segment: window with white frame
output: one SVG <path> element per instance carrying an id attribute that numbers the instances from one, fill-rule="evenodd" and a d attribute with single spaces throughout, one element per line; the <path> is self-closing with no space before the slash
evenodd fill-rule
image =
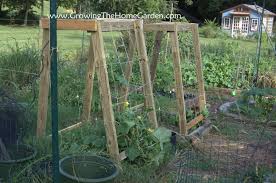
<path id="1" fill-rule="evenodd" d="M 233 17 L 233 31 L 236 31 L 240 29 L 240 17 Z"/>
<path id="2" fill-rule="evenodd" d="M 248 32 L 249 24 L 249 17 L 242 17 L 242 29 L 241 29 L 243 33 L 247 33 Z"/>
<path id="3" fill-rule="evenodd" d="M 230 27 L 231 21 L 230 23 L 231 19 L 229 17 L 225 17 L 223 20 L 223 28 L 226 29 L 230 29 Z"/>
<path id="4" fill-rule="evenodd" d="M 255 19 L 251 19 L 251 31 L 258 31 L 258 29 L 259 23 L 257 22 L 259 22 L 257 18 L 253 18 Z"/>

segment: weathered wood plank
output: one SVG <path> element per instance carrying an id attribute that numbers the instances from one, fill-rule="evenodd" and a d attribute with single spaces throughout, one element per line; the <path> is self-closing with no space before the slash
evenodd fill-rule
<path id="1" fill-rule="evenodd" d="M 94 60 L 96 61 L 97 65 L 96 65 L 99 83 L 99 87 L 101 98 L 101 104 L 103 113 L 103 117 L 106 134 L 108 151 L 113 159 L 118 162 L 120 161 L 119 150 L 117 140 L 117 136 L 116 132 L 114 114 L 112 106 L 111 94 L 110 90 L 108 74 L 107 70 L 106 59 L 104 49 L 103 37 L 100 23 L 98 23 L 98 30 L 93 37 L 93 43 L 95 43 L 94 52 Z"/>
<path id="2" fill-rule="evenodd" d="M 199 35 L 198 30 L 198 26 L 197 24 L 193 24 L 192 29 L 192 33 L 194 49 L 195 56 L 196 72 L 198 85 L 199 99 L 199 107 L 200 111 L 203 111 L 206 107 L 206 100 L 204 84 L 203 71 L 201 53 L 200 48 Z"/>
<path id="3" fill-rule="evenodd" d="M 57 29 L 60 30 L 75 30 L 92 31 L 97 31 L 97 20 L 81 19 L 57 19 Z M 41 18 L 40 23 L 42 29 L 49 29 L 49 19 L 47 18 Z"/>
<path id="4" fill-rule="evenodd" d="M 123 20 L 117 19 L 113 20 L 103 19 L 105 20 L 101 20 L 101 22 L 102 32 L 106 32 L 119 31 L 126 31 L 133 30 L 134 28 L 134 20 Z"/>
<path id="5" fill-rule="evenodd" d="M 43 59 L 41 65 L 40 83 L 39 88 L 38 105 L 37 124 L 37 130 L 36 132 L 38 137 L 41 137 L 45 135 L 46 131 L 47 114 L 48 108 L 48 99 L 49 91 L 50 73 L 50 69 L 49 40 L 49 29 L 43 29 L 43 39 L 42 43 L 43 55 Z"/>
<path id="6" fill-rule="evenodd" d="M 70 126 L 65 128 L 58 131 L 59 134 L 70 131 L 77 128 L 81 127 L 84 123 L 83 121 L 79 122 L 78 122 L 73 125 Z"/>
<path id="7" fill-rule="evenodd" d="M 153 32 L 158 31 L 171 32 L 175 31 L 175 28 L 174 23 L 151 23 L 149 24 L 145 24 L 144 27 L 144 31 L 147 32 Z"/>
<path id="8" fill-rule="evenodd" d="M 197 124 L 204 119 L 204 117 L 201 113 L 200 115 L 196 117 L 189 122 L 187 124 L 187 130 L 188 130 Z"/>
<path id="9" fill-rule="evenodd" d="M 131 31 L 129 34 L 129 38 L 128 55 L 128 61 L 126 66 L 124 70 L 124 75 L 126 82 L 127 80 L 127 85 L 123 84 L 121 88 L 120 89 L 120 97 L 119 104 L 120 102 L 119 111 L 123 111 L 124 106 L 124 102 L 126 102 L 128 98 L 129 86 L 130 81 L 131 79 L 133 63 L 134 59 L 133 59 L 135 51 L 135 35 L 134 31 Z"/>
<path id="10" fill-rule="evenodd" d="M 191 30 L 192 24 L 187 23 L 173 22 L 161 22 L 159 23 L 153 23 L 145 24 L 144 27 L 144 31 L 146 32 L 150 32 L 161 31 L 166 32 L 183 31 L 187 31 Z"/>
<path id="11" fill-rule="evenodd" d="M 187 130 L 186 125 L 187 121 L 186 120 L 186 113 L 184 97 L 183 85 L 181 68 L 180 59 L 179 43 L 178 38 L 178 34 L 176 30 L 174 32 L 170 32 L 170 33 L 172 48 L 173 59 L 174 73 L 176 89 L 176 95 L 177 103 L 179 118 L 179 122 L 180 134 L 185 135 L 187 134 Z"/>
<path id="12" fill-rule="evenodd" d="M 91 109 L 91 105 L 93 94 L 93 86 L 94 82 L 95 68 L 96 64 L 94 58 L 93 44 L 92 37 L 95 36 L 95 33 L 91 33 L 90 44 L 88 59 L 88 68 L 86 76 L 86 82 L 84 94 L 83 105 L 83 111 L 81 119 L 84 121 L 86 121 L 90 120 Z"/>
<path id="13" fill-rule="evenodd" d="M 156 33 L 154 46 L 153 51 L 152 60 L 150 66 L 150 70 L 152 84 L 154 82 L 156 74 L 158 59 L 159 61 L 159 57 L 161 46 L 163 36 L 163 32 L 159 31 Z"/>
<path id="14" fill-rule="evenodd" d="M 145 107 L 152 110 L 148 113 L 149 119 L 149 120 L 153 128 L 157 128 L 158 126 L 157 120 L 155 107 L 153 95 L 152 86 L 149 67 L 148 58 L 146 50 L 145 40 L 143 28 L 143 24 L 141 20 L 137 20 L 135 23 L 135 34 L 137 47 L 138 55 L 140 59 L 140 69 L 144 88 L 143 88 L 145 99 Z"/>
<path id="15" fill-rule="evenodd" d="M 96 25 L 99 20 L 101 23 L 102 28 L 102 32 L 118 31 L 129 30 L 133 30 L 134 28 L 134 24 L 132 23 L 136 20 L 131 19 L 127 20 L 121 19 L 57 19 L 57 29 L 62 30 L 80 30 L 92 32 L 97 31 L 97 27 Z M 49 19 L 47 18 L 41 18 L 40 22 L 41 28 L 45 29 L 49 29 Z"/>
<path id="16" fill-rule="evenodd" d="M 137 110 L 143 107 L 144 107 L 144 103 L 140 104 L 139 104 L 135 106 L 131 107 L 130 106 L 130 110 Z"/>

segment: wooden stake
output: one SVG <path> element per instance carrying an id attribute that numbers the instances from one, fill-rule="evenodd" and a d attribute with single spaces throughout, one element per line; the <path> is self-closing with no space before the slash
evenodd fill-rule
<path id="1" fill-rule="evenodd" d="M 163 32 L 161 31 L 159 31 L 156 33 L 154 46 L 153 50 L 152 61 L 150 67 L 151 80 L 152 82 L 153 83 L 155 79 L 157 67 L 157 62 L 158 64 L 159 57 L 161 46 L 163 36 Z"/>
<path id="2" fill-rule="evenodd" d="M 186 122 L 187 124 L 186 117 L 186 113 L 184 97 L 183 85 L 181 68 L 180 59 L 180 55 L 178 38 L 178 34 L 176 28 L 174 32 L 170 32 L 170 35 L 172 43 L 173 64 L 174 68 L 174 75 L 176 83 L 176 94 L 177 104 L 179 115 L 179 122 L 180 134 L 182 135 L 186 135 L 187 133 Z"/>
<path id="3" fill-rule="evenodd" d="M 194 49 L 195 58 L 196 70 L 197 79 L 198 83 L 199 101 L 199 108 L 201 112 L 205 109 L 206 105 L 206 99 L 205 92 L 203 75 L 203 71 L 201 55 L 200 46 L 198 29 L 198 25 L 197 24 L 193 24 L 192 29 L 192 33 Z"/>
<path id="4" fill-rule="evenodd" d="M 189 122 L 188 122 L 186 126 L 187 126 L 187 129 L 190 129 L 191 128 L 200 122 L 204 120 L 204 116 L 201 114 L 198 116 L 197 116 Z"/>
<path id="5" fill-rule="evenodd" d="M 84 93 L 83 106 L 82 121 L 86 121 L 90 120 L 91 106 L 92 99 L 93 95 L 93 87 L 95 71 L 95 66 L 96 64 L 94 60 L 94 57 L 92 37 L 95 36 L 94 33 L 91 33 L 90 44 L 88 59 L 88 68 L 86 78 L 86 84 Z"/>
<path id="6" fill-rule="evenodd" d="M 116 132 L 114 115 L 112 107 L 112 103 L 110 90 L 108 74 L 107 70 L 106 59 L 104 51 L 103 38 L 100 24 L 98 21 L 98 30 L 93 37 L 94 53 L 94 59 L 97 64 L 97 71 L 99 83 L 99 87 L 101 98 L 101 104 L 103 113 L 103 117 L 106 134 L 108 151 L 113 159 L 118 162 L 120 161 L 119 151 Z"/>
<path id="7" fill-rule="evenodd" d="M 133 31 L 131 31 L 129 36 L 129 40 L 128 57 L 128 61 L 126 66 L 125 69 L 124 73 L 125 79 L 127 82 L 127 84 L 129 84 L 129 83 L 131 79 L 133 63 L 133 59 L 135 50 L 135 35 Z M 119 111 L 123 111 L 124 103 L 125 102 L 126 102 L 128 98 L 129 86 L 129 85 L 126 85 L 124 83 L 120 90 L 120 98 L 119 103 L 122 105 L 119 105 Z"/>
<path id="8" fill-rule="evenodd" d="M 38 106 L 37 125 L 37 136 L 40 137 L 45 136 L 46 130 L 47 117 L 48 103 L 49 88 L 50 74 L 50 63 L 49 44 L 49 29 L 43 29 L 43 39 L 42 43 L 43 53 L 43 58 L 41 66 L 42 71 L 40 75 L 39 98 L 38 96 Z"/>
<path id="9" fill-rule="evenodd" d="M 149 120 L 153 128 L 157 128 L 158 126 L 157 120 L 155 107 L 153 94 L 152 89 L 152 85 L 150 75 L 148 60 L 146 49 L 144 33 L 143 28 L 143 24 L 141 20 L 137 20 L 135 23 L 135 34 L 137 46 L 138 53 L 140 60 L 140 69 L 142 77 L 144 88 L 143 88 L 145 99 L 145 107 L 152 110 L 148 113 L 149 119 Z"/>

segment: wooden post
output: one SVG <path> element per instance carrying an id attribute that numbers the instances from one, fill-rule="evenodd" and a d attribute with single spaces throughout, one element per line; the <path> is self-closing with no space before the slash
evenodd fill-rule
<path id="1" fill-rule="evenodd" d="M 152 85 L 150 75 L 148 59 L 146 49 L 144 33 L 143 28 L 143 24 L 141 20 L 137 20 L 135 23 L 135 33 L 137 48 L 140 61 L 140 69 L 144 87 L 143 89 L 145 98 L 145 107 L 152 110 L 148 113 L 149 119 L 149 120 L 153 128 L 157 128 L 158 126 L 157 120 L 155 107 L 153 94 L 152 89 Z"/>
<path id="2" fill-rule="evenodd" d="M 180 134 L 185 135 L 187 134 L 187 130 L 186 125 L 187 124 L 186 117 L 186 113 L 184 97 L 183 85 L 181 68 L 180 59 L 180 55 L 179 46 L 177 29 L 174 30 L 176 31 L 170 33 L 172 47 L 173 61 L 174 71 L 174 75 L 176 83 L 176 96 L 177 104 L 179 115 L 179 122 Z"/>
<path id="3" fill-rule="evenodd" d="M 93 40 L 94 60 L 96 62 L 98 78 L 99 82 L 99 87 L 101 98 L 101 104 L 103 113 L 103 117 L 106 134 L 108 151 L 113 159 L 118 162 L 120 161 L 119 151 L 116 132 L 114 115 L 112 105 L 111 95 L 110 90 L 109 81 L 106 62 L 106 57 L 105 57 L 103 41 L 102 32 L 100 22 L 98 22 L 98 30 L 95 34 L 95 36 L 92 36 Z"/>
<path id="4" fill-rule="evenodd" d="M 95 33 L 91 33 L 90 44 L 88 59 L 88 68 L 86 78 L 86 84 L 84 93 L 83 106 L 82 121 L 86 121 L 90 120 L 91 106 L 92 99 L 93 95 L 93 87 L 95 71 L 95 66 L 96 64 L 94 60 L 93 46 L 92 37 L 95 36 Z"/>
<path id="5" fill-rule="evenodd" d="M 196 24 L 195 23 L 192 27 L 192 33 L 194 49 L 195 58 L 196 70 L 197 79 L 198 83 L 199 101 L 199 108 L 201 112 L 205 109 L 206 105 L 206 99 L 204 86 L 203 71 L 201 55 L 200 46 L 198 29 L 198 25 Z"/>
<path id="6" fill-rule="evenodd" d="M 157 62 L 158 64 L 159 57 L 161 46 L 163 36 L 163 32 L 161 31 L 159 31 L 156 33 L 154 46 L 153 51 L 152 59 L 150 67 L 151 80 L 152 82 L 153 83 L 155 79 L 157 67 Z"/>
<path id="7" fill-rule="evenodd" d="M 48 103 L 49 86 L 50 74 L 50 62 L 49 43 L 49 29 L 43 29 L 43 39 L 42 43 L 43 53 L 42 52 L 43 58 L 41 68 L 42 71 L 40 75 L 39 98 L 38 96 L 38 106 L 37 125 L 37 136 L 40 137 L 45 136 L 46 130 L 47 117 Z"/>
<path id="8" fill-rule="evenodd" d="M 133 31 L 131 31 L 129 37 L 128 57 L 128 61 L 126 66 L 124 70 L 124 73 L 125 79 L 127 82 L 127 84 L 129 84 L 129 83 L 131 79 L 133 63 L 133 59 L 135 50 L 135 35 Z M 125 102 L 126 102 L 128 98 L 129 86 L 129 85 L 126 85 L 124 83 L 120 90 L 120 98 L 119 103 L 120 103 L 119 107 L 119 111 L 123 111 L 124 103 Z"/>

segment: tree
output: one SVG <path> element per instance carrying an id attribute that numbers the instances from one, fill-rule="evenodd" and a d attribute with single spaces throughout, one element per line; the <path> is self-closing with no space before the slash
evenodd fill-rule
<path id="1" fill-rule="evenodd" d="M 81 9 L 79 7 L 83 5 L 87 8 L 95 12 L 103 12 L 114 13 L 116 12 L 132 14 L 133 13 L 137 13 L 141 12 L 146 13 L 162 13 L 167 10 L 167 0 L 135 0 L 137 1 L 129 0 L 100 0 L 102 1 L 96 0 L 59 0 L 58 2 L 59 6 L 61 6 L 67 8 L 71 8 L 75 10 Z"/>
<path id="2" fill-rule="evenodd" d="M 9 11 L 14 11 L 14 10 L 18 12 L 18 14 L 24 13 L 24 25 L 27 25 L 28 19 L 28 17 L 29 13 L 33 6 L 37 6 L 38 4 L 38 0 L 8 0 L 4 0 L 2 5 L 8 7 Z"/>

